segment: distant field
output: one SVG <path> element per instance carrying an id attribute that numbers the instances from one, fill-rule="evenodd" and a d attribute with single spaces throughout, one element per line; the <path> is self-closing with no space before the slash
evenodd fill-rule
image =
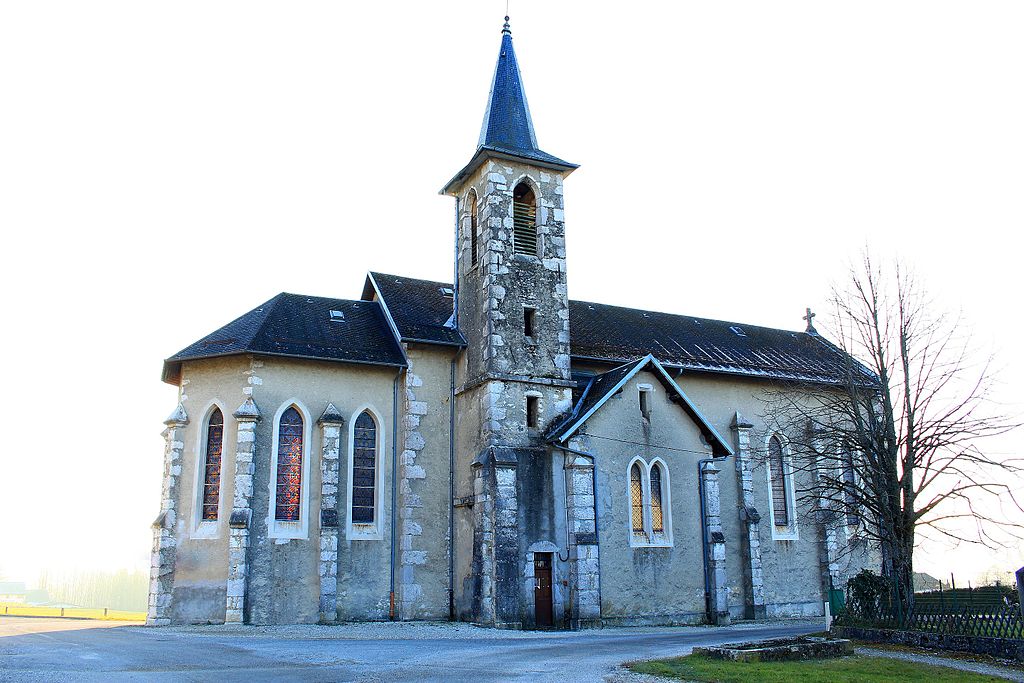
<path id="1" fill-rule="evenodd" d="M 145 612 L 114 610 L 99 608 L 69 608 L 30 606 L 14 603 L 0 603 L 0 615 L 13 616 L 42 617 L 48 617 L 128 621 L 145 621 Z"/>

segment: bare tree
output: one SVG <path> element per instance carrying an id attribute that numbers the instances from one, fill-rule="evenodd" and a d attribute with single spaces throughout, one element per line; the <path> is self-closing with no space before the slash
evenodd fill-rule
<path id="1" fill-rule="evenodd" d="M 897 264 L 887 268 L 877 266 L 866 252 L 861 262 L 851 268 L 847 284 L 832 289 L 834 324 L 828 334 L 845 357 L 845 377 L 832 388 L 789 386 L 772 391 L 765 423 L 788 437 L 792 471 L 806 474 L 796 478 L 798 495 L 810 503 L 824 529 L 843 527 L 881 549 L 882 572 L 895 587 L 895 597 L 905 609 L 913 605 L 913 551 L 919 534 L 999 547 L 1009 538 L 1020 539 L 1022 502 L 1013 495 L 1021 460 L 994 456 L 981 448 L 984 439 L 1006 433 L 1018 425 L 997 410 L 989 397 L 993 378 L 988 361 L 976 363 L 958 317 L 938 313 L 905 268 Z M 819 336 L 821 344 L 834 344 Z"/>

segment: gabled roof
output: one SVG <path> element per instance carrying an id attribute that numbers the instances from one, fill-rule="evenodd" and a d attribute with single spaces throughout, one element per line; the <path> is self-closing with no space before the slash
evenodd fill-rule
<path id="1" fill-rule="evenodd" d="M 343 362 L 403 367 L 407 365 L 403 352 L 389 327 L 380 303 L 367 301 L 354 301 L 281 293 L 265 303 L 178 352 L 164 362 L 163 381 L 171 383 L 178 383 L 182 361 L 250 353 Z M 333 321 L 331 311 L 337 311 L 342 314 Z"/>
<path id="2" fill-rule="evenodd" d="M 614 395 L 642 370 L 649 370 L 657 377 L 673 399 L 694 422 L 712 448 L 712 453 L 716 456 L 732 455 L 733 451 L 730 445 L 724 440 L 690 400 L 657 359 L 649 354 L 593 378 L 584 393 L 568 417 L 549 431 L 548 440 L 558 442 L 565 442 Z"/>
<path id="3" fill-rule="evenodd" d="M 429 281 L 371 272 L 365 281 L 362 298 L 367 301 L 373 300 L 375 294 L 384 307 L 385 312 L 393 322 L 401 341 L 438 344 L 463 347 L 467 343 L 453 322 L 454 302 L 452 284 Z"/>
<path id="4" fill-rule="evenodd" d="M 578 166 L 558 158 L 539 149 L 512 40 L 511 33 L 506 17 L 499 54 L 489 94 L 477 150 L 470 162 L 445 186 L 441 193 L 446 193 L 473 172 L 489 156 L 501 158 L 522 159 L 539 166 L 566 171 L 574 170 Z"/>
<path id="5" fill-rule="evenodd" d="M 782 330 L 745 324 L 579 301 L 570 301 L 570 327 L 573 356 L 612 362 L 622 362 L 651 352 L 666 365 L 692 370 L 829 384 L 845 381 L 852 358 L 816 334 Z M 873 382 L 875 377 L 855 360 L 853 370 L 866 382 Z"/>
<path id="6" fill-rule="evenodd" d="M 819 335 L 688 316 L 669 314 L 580 301 L 569 301 L 571 353 L 576 360 L 595 360 L 609 364 L 621 364 L 651 354 L 663 365 L 682 369 L 779 380 L 788 380 L 834 385 L 846 381 L 850 367 L 866 384 L 877 381 L 868 370 Z M 464 346 L 465 340 L 451 324 L 454 299 L 441 293 L 443 289 L 452 289 L 452 284 L 376 273 L 370 273 L 378 286 L 380 297 L 394 318 L 402 340 Z M 368 278 L 363 299 L 372 299 L 373 289 Z"/>

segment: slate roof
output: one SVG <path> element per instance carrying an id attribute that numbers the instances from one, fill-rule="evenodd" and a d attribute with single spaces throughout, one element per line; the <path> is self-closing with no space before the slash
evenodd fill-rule
<path id="1" fill-rule="evenodd" d="M 651 354 L 663 364 L 689 370 L 828 384 L 840 383 L 846 376 L 849 359 L 843 352 L 820 336 L 751 325 L 578 301 L 570 301 L 571 355 L 578 359 L 590 359 L 617 365 Z M 441 295 L 441 288 L 451 288 L 452 284 L 372 273 L 381 290 L 381 296 L 396 322 L 402 339 L 445 344 L 465 344 L 458 330 L 443 325 L 452 317 L 453 299 Z M 876 381 L 871 372 L 854 362 L 865 382 Z"/>
<path id="2" fill-rule="evenodd" d="M 663 363 L 684 369 L 822 383 L 835 383 L 845 379 L 850 358 L 821 336 L 745 324 L 579 301 L 570 301 L 570 329 L 573 356 L 620 363 L 651 352 Z M 866 382 L 874 378 L 862 365 L 854 364 Z"/>
<path id="3" fill-rule="evenodd" d="M 520 72 L 512 41 L 511 33 L 506 22 L 503 32 L 501 44 L 476 152 L 471 160 L 444 188 L 443 193 L 469 175 L 489 156 L 524 158 L 538 165 L 569 171 L 579 167 L 539 149 Z"/>
<path id="4" fill-rule="evenodd" d="M 263 304 L 178 352 L 164 362 L 163 377 L 165 382 L 178 383 L 182 361 L 248 353 L 400 367 L 406 366 L 406 359 L 389 326 L 379 302 L 342 300 L 285 293 L 281 293 Z M 344 322 L 331 321 L 331 310 L 341 311 L 344 315 Z"/>
<path id="5" fill-rule="evenodd" d="M 416 279 L 374 272 L 368 275 L 362 296 L 364 300 L 370 300 L 376 288 L 398 330 L 402 342 L 421 342 L 457 346 L 465 346 L 467 342 L 451 322 L 454 307 L 453 298 L 442 293 L 442 289 L 452 290 L 452 284 Z"/>

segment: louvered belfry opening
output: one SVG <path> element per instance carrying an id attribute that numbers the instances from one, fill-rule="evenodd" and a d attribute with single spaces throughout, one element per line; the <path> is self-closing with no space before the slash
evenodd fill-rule
<path id="1" fill-rule="evenodd" d="M 782 444 L 777 436 L 773 436 L 769 442 L 769 460 L 774 520 L 775 526 L 787 526 L 789 522 L 789 504 L 785 476 L 786 477 Z"/>
<path id="2" fill-rule="evenodd" d="M 476 192 L 471 190 L 467 198 L 469 214 L 470 252 L 471 266 L 476 266 L 478 261 L 478 220 L 477 197 Z"/>
<path id="3" fill-rule="evenodd" d="M 531 187 L 523 181 L 513 191 L 513 216 L 514 220 L 513 241 L 514 253 L 537 256 L 537 228 L 536 224 L 537 212 L 536 197 Z"/>

